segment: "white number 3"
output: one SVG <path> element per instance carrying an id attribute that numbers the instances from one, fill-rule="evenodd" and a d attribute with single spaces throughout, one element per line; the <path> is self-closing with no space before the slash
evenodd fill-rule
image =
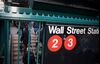
<path id="1" fill-rule="evenodd" d="M 69 41 L 68 46 L 69 47 L 73 46 L 73 39 L 71 38 L 67 41 Z"/>

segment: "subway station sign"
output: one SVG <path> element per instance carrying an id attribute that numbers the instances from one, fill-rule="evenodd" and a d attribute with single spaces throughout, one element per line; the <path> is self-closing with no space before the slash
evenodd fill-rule
<path id="1" fill-rule="evenodd" d="M 70 34 L 99 34 L 99 28 L 86 26 L 79 26 L 71 25 L 73 26 L 68 25 L 64 26 L 63 25 L 59 26 L 55 25 L 48 25 L 49 33 L 50 34 L 65 34 L 63 33 Z"/>
<path id="2" fill-rule="evenodd" d="M 47 23 L 46 26 L 46 36 L 45 49 L 44 53 L 45 51 L 45 59 L 44 64 L 93 64 L 98 63 L 98 56 L 97 58 L 99 51 L 99 27 L 95 26 L 91 26 L 79 25 L 75 25 L 61 24 Z"/>

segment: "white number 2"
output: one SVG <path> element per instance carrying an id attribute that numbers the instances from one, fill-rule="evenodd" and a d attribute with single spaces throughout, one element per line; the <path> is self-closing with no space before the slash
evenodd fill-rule
<path id="1" fill-rule="evenodd" d="M 67 41 L 69 41 L 68 46 L 69 47 L 73 46 L 73 39 L 71 38 Z"/>
<path id="2" fill-rule="evenodd" d="M 52 47 L 53 48 L 57 48 L 58 46 L 57 47 L 58 42 L 58 39 L 53 39 L 52 42 L 54 43 Z"/>

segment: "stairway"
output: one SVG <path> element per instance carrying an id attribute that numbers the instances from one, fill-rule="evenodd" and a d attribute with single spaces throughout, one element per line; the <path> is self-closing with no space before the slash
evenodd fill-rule
<path id="1" fill-rule="evenodd" d="M 36 45 L 38 41 L 38 35 L 34 33 L 31 33 L 31 41 L 30 48 L 33 52 L 35 57 L 36 57 L 36 49 L 37 45 Z"/>
<path id="2" fill-rule="evenodd" d="M 12 35 L 11 36 L 11 61 L 12 59 L 11 64 L 18 64 L 18 35 L 16 34 Z M 38 41 L 38 35 L 34 33 L 31 33 L 31 39 L 30 50 L 32 50 L 34 54 L 34 55 L 36 59 L 36 44 Z M 19 55 L 20 59 L 20 64 L 23 64 L 22 59 L 24 52 L 24 45 L 23 44 L 20 40 L 20 45 L 22 45 L 23 46 L 21 50 L 20 48 L 20 57 Z"/>
<path id="3" fill-rule="evenodd" d="M 11 35 L 11 58 L 12 62 L 10 63 L 14 64 L 18 64 L 18 35 L 16 33 L 15 35 Z M 19 56 L 20 58 L 21 60 L 21 56 Z"/>

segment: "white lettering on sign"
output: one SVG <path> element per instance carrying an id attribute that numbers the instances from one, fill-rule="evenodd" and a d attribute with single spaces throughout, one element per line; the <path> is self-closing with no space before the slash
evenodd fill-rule
<path id="1" fill-rule="evenodd" d="M 85 34 L 86 28 L 82 28 L 82 29 L 75 28 L 68 26 L 67 29 L 67 34 Z"/>
<path id="2" fill-rule="evenodd" d="M 53 39 L 53 43 L 54 43 L 52 47 L 53 48 L 57 48 L 58 46 L 57 47 L 58 41 L 57 39 Z"/>
<path id="3" fill-rule="evenodd" d="M 59 27 L 57 26 L 48 26 L 49 30 L 49 33 L 52 34 L 64 34 L 64 26 Z"/>
<path id="4" fill-rule="evenodd" d="M 97 28 L 98 29 L 94 29 L 90 27 L 88 28 L 88 32 L 86 33 L 91 34 L 99 34 L 99 29 Z"/>
<path id="5" fill-rule="evenodd" d="M 72 26 L 67 26 L 63 25 L 65 26 L 61 25 L 57 26 L 59 25 L 48 25 L 49 33 L 50 34 L 99 34 L 99 27 L 94 27 L 82 26 L 81 27 L 79 26 L 80 27 L 76 26 L 78 27 L 74 26 L 76 27 Z"/>
<path id="6" fill-rule="evenodd" d="M 67 41 L 69 41 L 68 47 L 72 47 L 73 45 L 73 39 L 71 38 Z"/>

